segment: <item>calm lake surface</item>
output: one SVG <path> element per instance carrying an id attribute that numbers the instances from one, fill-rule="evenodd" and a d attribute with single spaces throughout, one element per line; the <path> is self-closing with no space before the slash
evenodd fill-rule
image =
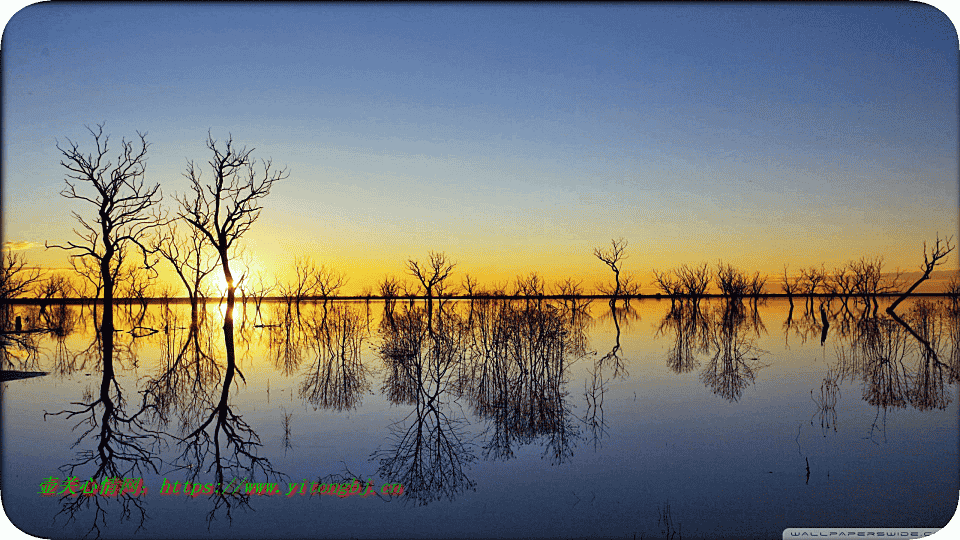
<path id="1" fill-rule="evenodd" d="M 3 504 L 12 522 L 35 536 L 298 538 L 458 537 L 778 538 L 787 527 L 944 527 L 957 510 L 959 487 L 957 381 L 960 376 L 960 318 L 947 299 L 929 298 L 900 305 L 901 320 L 865 312 L 858 301 L 805 304 L 805 299 L 752 302 L 643 300 L 612 310 L 607 301 L 518 300 L 383 302 L 273 303 L 238 305 L 234 333 L 236 370 L 227 366 L 222 307 L 208 303 L 193 326 L 190 305 L 117 306 L 113 377 L 106 372 L 93 306 L 11 306 L 27 328 L 55 328 L 53 332 L 22 334 L 3 343 L 5 369 L 50 372 L 46 376 L 3 382 Z M 138 496 L 43 496 L 40 485 L 46 479 L 115 477 L 140 478 L 149 491 Z M 287 495 L 291 483 L 339 483 L 355 477 L 379 490 L 385 482 L 404 485 L 400 496 Z M 275 482 L 280 496 L 228 493 L 160 495 L 163 482 Z"/>

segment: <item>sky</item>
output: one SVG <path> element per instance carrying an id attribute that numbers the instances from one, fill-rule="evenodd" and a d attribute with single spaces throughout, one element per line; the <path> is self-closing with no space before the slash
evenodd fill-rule
<path id="1" fill-rule="evenodd" d="M 94 142 L 84 127 L 102 123 L 113 141 L 148 133 L 147 181 L 161 184 L 164 206 L 175 212 L 174 195 L 187 191 L 186 163 L 210 159 L 205 137 L 228 138 L 290 171 L 265 200 L 259 220 L 242 241 L 256 270 L 285 279 L 294 258 L 306 256 L 348 275 L 347 294 L 373 289 L 385 275 L 404 276 L 407 262 L 440 250 L 457 262 L 455 282 L 468 273 L 484 284 L 505 283 L 535 270 L 551 283 L 567 277 L 582 279 L 589 290 L 612 274 L 591 252 L 622 236 L 629 244 L 623 272 L 636 273 L 645 292 L 653 292 L 650 270 L 722 260 L 747 270 L 773 274 L 823 264 L 829 269 L 862 257 L 884 256 L 888 268 L 916 269 L 922 261 L 922 242 L 958 234 L 958 43 L 955 25 L 940 10 L 921 4 L 721 4 L 554 5 L 102 4 L 33 4 L 15 14 L 5 28 L 2 44 L 3 241 L 34 263 L 54 268 L 67 267 L 67 253 L 42 247 L 72 239 L 72 210 L 89 216 L 92 209 L 60 196 L 65 176 L 56 145 L 71 139 L 87 150 Z"/>

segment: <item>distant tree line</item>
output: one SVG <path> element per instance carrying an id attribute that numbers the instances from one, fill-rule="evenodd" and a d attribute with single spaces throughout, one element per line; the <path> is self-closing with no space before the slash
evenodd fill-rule
<path id="1" fill-rule="evenodd" d="M 91 151 L 83 152 L 77 142 L 56 143 L 67 178 L 61 196 L 86 204 L 87 212 L 72 212 L 78 226 L 75 240 L 45 246 L 69 251 L 72 272 L 50 272 L 29 265 L 23 255 L 5 250 L 0 266 L 0 303 L 16 299 L 34 299 L 42 304 L 70 298 L 103 299 L 105 321 L 112 318 L 110 305 L 118 298 L 140 302 L 174 297 L 178 291 L 170 284 L 159 284 L 157 266 L 162 263 L 172 267 L 193 307 L 211 296 L 224 296 L 232 306 L 239 291 L 241 302 L 253 301 L 258 308 L 263 299 L 281 297 L 292 306 L 308 300 L 325 300 L 340 296 L 348 280 L 346 275 L 304 256 L 296 259 L 287 282 L 252 272 L 240 240 L 260 215 L 263 201 L 275 183 L 288 177 L 287 169 L 276 169 L 270 160 L 259 161 L 252 157 L 254 149 L 236 147 L 231 137 L 221 144 L 208 133 L 206 145 L 210 154 L 206 169 L 189 160 L 183 176 L 189 181 L 189 191 L 174 197 L 175 208 L 163 208 L 159 183 L 146 182 L 146 158 L 149 147 L 145 132 L 130 141 L 123 139 L 114 153 L 102 124 L 88 130 L 93 139 Z M 912 293 L 954 249 L 952 238 L 937 239 L 931 248 L 924 243 L 922 277 L 906 288 L 901 272 L 885 273 L 883 257 L 867 258 L 849 262 L 831 271 L 813 266 L 791 275 L 785 265 L 779 288 L 793 306 L 794 297 L 803 297 L 809 308 L 815 296 L 827 296 L 878 310 L 877 296 L 898 295 L 891 309 Z M 483 288 L 469 273 L 457 285 L 450 279 L 456 264 L 443 252 L 430 252 L 425 262 L 410 258 L 405 265 L 412 282 L 386 275 L 375 290 L 366 287 L 360 297 L 431 299 L 443 296 L 487 297 L 584 296 L 583 281 L 569 278 L 549 288 L 537 271 L 517 278 L 513 283 L 495 283 Z M 658 296 L 696 300 L 708 295 L 712 285 L 719 295 L 734 298 L 755 298 L 770 294 L 766 287 L 770 276 L 747 272 L 720 260 L 715 266 L 705 263 L 652 272 Z M 624 271 L 629 242 L 621 237 L 591 253 L 613 273 L 613 282 L 597 284 L 599 295 L 610 297 L 611 304 L 639 296 L 639 280 Z M 210 279 L 218 267 L 227 285 L 226 291 L 214 291 Z M 955 277 L 945 293 L 960 294 L 960 282 Z"/>

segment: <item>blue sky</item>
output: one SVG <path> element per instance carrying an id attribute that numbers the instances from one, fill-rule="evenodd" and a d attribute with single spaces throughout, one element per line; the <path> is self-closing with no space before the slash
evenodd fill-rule
<path id="1" fill-rule="evenodd" d="M 102 122 L 115 140 L 148 131 L 148 179 L 161 183 L 167 205 L 188 186 L 182 176 L 187 158 L 204 163 L 207 130 L 220 140 L 228 135 L 290 169 L 290 176 L 271 195 L 247 245 L 262 270 L 278 274 L 297 255 L 308 255 L 348 272 L 357 290 L 388 274 L 401 275 L 407 257 L 422 258 L 430 250 L 445 251 L 461 263 L 457 270 L 501 281 L 535 270 L 553 278 L 570 275 L 599 280 L 607 269 L 590 255 L 592 248 L 624 236 L 631 244 L 628 272 L 720 259 L 765 272 L 884 254 L 891 266 L 916 267 L 922 242 L 958 230 L 957 33 L 947 16 L 923 4 L 857 4 L 808 5 L 359 5 L 262 5 L 38 4 L 13 16 L 3 35 L 4 235 L 8 242 L 64 241 L 71 233 L 70 210 L 83 210 L 59 198 L 64 176 L 55 144 L 69 137 L 84 146 L 92 142 L 82 126 Z M 34 248 L 23 253 L 52 267 L 65 265 L 64 255 Z"/>

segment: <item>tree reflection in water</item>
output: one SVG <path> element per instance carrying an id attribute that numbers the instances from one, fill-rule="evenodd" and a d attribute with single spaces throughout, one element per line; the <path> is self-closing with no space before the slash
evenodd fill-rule
<path id="1" fill-rule="evenodd" d="M 543 440 L 546 447 L 544 456 L 549 455 L 553 463 L 562 463 L 571 456 L 574 443 L 580 434 L 566 401 L 566 375 L 572 352 L 580 352 L 585 316 L 566 312 L 559 306 L 540 298 L 511 301 L 479 300 L 474 311 L 474 325 L 471 332 L 469 366 L 465 371 L 470 381 L 468 395 L 478 415 L 488 421 L 489 440 L 484 446 L 484 456 L 493 459 L 510 459 L 515 445 L 521 445 Z"/>
<path id="2" fill-rule="evenodd" d="M 361 354 L 366 332 L 363 315 L 353 306 L 343 303 L 338 303 L 318 313 L 307 323 L 308 343 L 307 347 L 316 358 L 300 385 L 299 395 L 315 407 L 341 411 L 359 407 L 364 392 L 371 386 L 367 381 L 367 369 L 363 366 Z"/>
<path id="3" fill-rule="evenodd" d="M 739 298 L 730 298 L 725 300 L 715 313 L 711 336 L 712 345 L 715 349 L 715 354 L 700 373 L 701 381 L 716 394 L 730 401 L 738 401 L 745 388 L 754 382 L 757 373 L 763 366 L 758 356 L 765 353 L 755 347 L 752 339 L 746 336 L 746 332 L 751 331 L 759 333 L 759 328 L 756 324 L 759 317 L 755 318 L 747 316 L 745 307 Z"/>
<path id="4" fill-rule="evenodd" d="M 667 356 L 667 364 L 674 373 L 686 373 L 695 369 L 699 364 L 697 355 L 707 353 L 711 343 L 710 320 L 702 313 L 699 302 L 688 300 L 681 300 L 677 302 L 672 300 L 671 308 L 660 324 L 655 337 L 672 333 L 674 337 L 674 342 Z"/>
<path id="5" fill-rule="evenodd" d="M 877 408 L 877 416 L 871 428 L 871 436 L 878 430 L 885 433 L 885 420 L 887 409 L 912 407 L 918 410 L 944 409 L 950 404 L 950 395 L 946 385 L 956 381 L 956 363 L 952 360 L 956 355 L 958 340 L 955 336 L 958 313 L 942 302 L 933 302 L 923 299 L 915 302 L 903 318 L 890 312 L 891 319 L 877 316 L 865 309 L 855 326 L 855 330 L 841 340 L 836 347 L 836 371 L 841 379 L 848 377 L 861 380 L 863 400 Z M 945 356 L 946 341 L 945 334 L 949 334 L 951 349 Z M 949 358 L 945 363 L 941 358 Z"/>
<path id="6" fill-rule="evenodd" d="M 390 445 L 372 454 L 379 462 L 378 476 L 404 484 L 404 499 L 420 506 L 445 497 L 451 500 L 464 491 L 475 488 L 475 482 L 466 475 L 469 464 L 475 460 L 472 441 L 466 440 L 466 420 L 456 406 L 455 369 L 463 360 L 464 325 L 453 309 L 445 309 L 443 301 L 427 303 L 427 309 L 415 306 L 392 311 L 383 320 L 380 354 L 387 366 L 384 392 L 394 404 L 414 406 L 407 417 L 391 425 Z"/>
<path id="7" fill-rule="evenodd" d="M 145 472 L 159 473 L 160 460 L 157 449 L 163 434 L 148 426 L 148 412 L 152 407 L 145 401 L 132 415 L 127 412 L 128 404 L 116 375 L 115 362 L 119 363 L 120 356 L 114 354 L 115 339 L 101 340 L 98 332 L 92 344 L 83 354 L 98 353 L 101 375 L 99 387 L 96 392 L 85 392 L 83 401 L 72 403 L 79 408 L 65 410 L 55 413 L 44 413 L 44 418 L 62 416 L 69 421 L 76 421 L 74 430 L 84 425 L 85 429 L 72 446 L 95 445 L 79 451 L 75 460 L 60 467 L 60 471 L 69 478 L 76 478 L 84 485 L 89 478 L 99 482 L 108 478 L 142 478 Z M 113 497 L 86 496 L 82 494 L 73 497 L 68 493 L 60 496 L 61 508 L 57 515 L 65 515 L 68 523 L 76 521 L 82 512 L 93 509 L 92 523 L 86 535 L 99 537 L 107 522 L 108 507 L 114 503 Z M 137 530 L 141 529 L 147 517 L 145 503 L 141 498 L 128 492 L 121 492 L 115 499 L 119 506 L 121 522 L 132 518 L 138 520 Z M 68 370 L 77 366 L 67 364 L 63 369 Z"/>

